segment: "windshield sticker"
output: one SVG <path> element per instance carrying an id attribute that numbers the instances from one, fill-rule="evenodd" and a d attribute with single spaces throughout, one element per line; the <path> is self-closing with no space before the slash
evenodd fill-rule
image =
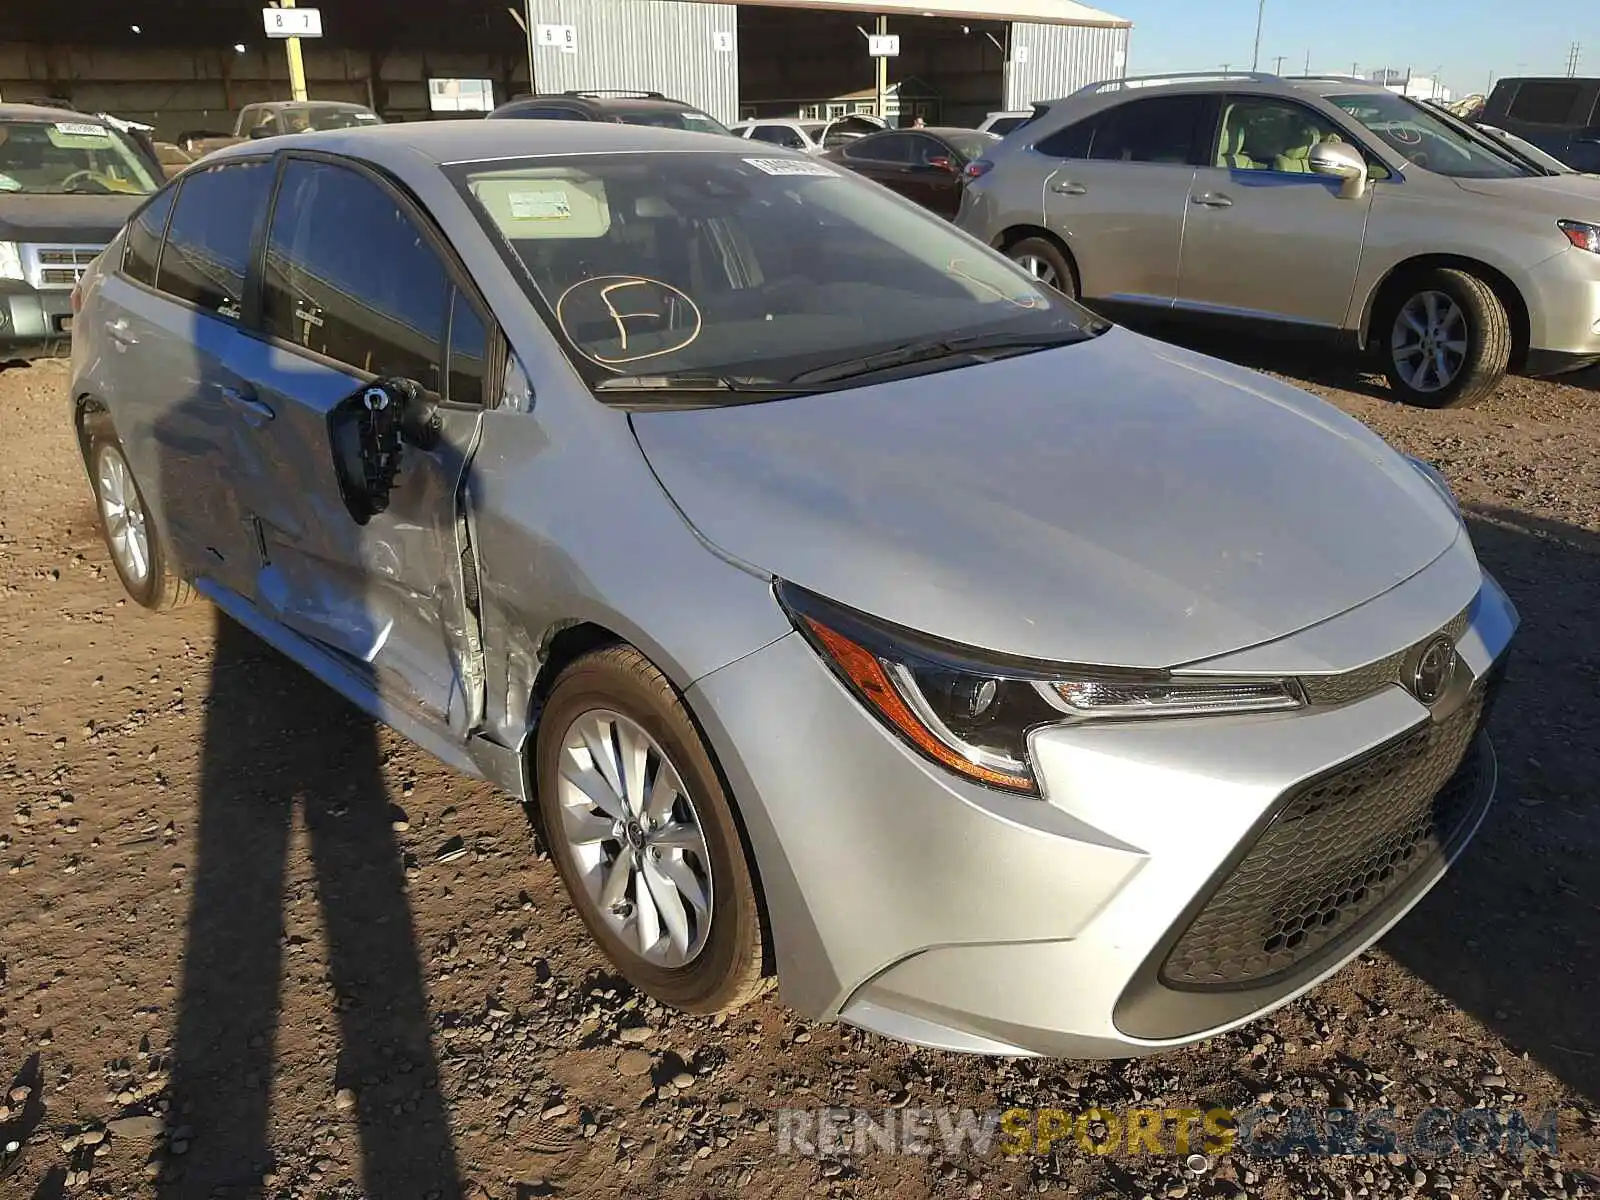
<path id="1" fill-rule="evenodd" d="M 560 187 L 533 191 L 517 191 L 506 194 L 510 214 L 515 220 L 546 221 L 557 220 L 562 221 L 571 219 L 572 213 L 568 192 Z"/>
<path id="2" fill-rule="evenodd" d="M 55 122 L 53 128 L 63 134 L 75 136 L 94 137 L 109 141 L 110 136 L 109 132 L 105 126 L 99 124 L 80 122 L 64 122 Z"/>
<path id="3" fill-rule="evenodd" d="M 104 150 L 114 145 L 112 133 L 106 127 L 78 125 L 73 127 L 74 131 L 64 130 L 59 124 L 46 129 L 47 140 L 54 146 L 63 149 L 90 150 Z"/>
<path id="4" fill-rule="evenodd" d="M 770 158 L 745 158 L 744 162 L 769 175 L 776 176 L 804 176 L 835 177 L 838 173 L 824 164 L 804 159 Z"/>

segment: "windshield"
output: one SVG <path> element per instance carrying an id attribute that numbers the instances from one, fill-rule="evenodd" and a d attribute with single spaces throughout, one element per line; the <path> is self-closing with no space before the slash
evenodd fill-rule
<path id="1" fill-rule="evenodd" d="M 1511 178 L 1528 176 L 1531 170 L 1478 135 L 1470 134 L 1447 123 L 1422 106 L 1396 93 L 1371 93 L 1326 97 L 1375 134 L 1411 164 L 1443 176 L 1458 178 Z"/>
<path id="2" fill-rule="evenodd" d="M 282 129 L 287 132 L 317 131 L 347 129 L 383 123 L 378 114 L 364 110 L 351 110 L 311 106 L 304 108 L 283 108 L 278 113 Z"/>
<path id="3" fill-rule="evenodd" d="M 695 110 L 685 109 L 679 110 L 673 109 L 622 111 L 616 118 L 622 123 L 645 126 L 680 129 L 696 132 L 714 133 L 735 136 L 728 128 L 708 115 Z"/>
<path id="4" fill-rule="evenodd" d="M 98 122 L 72 119 L 56 121 L 0 122 L 0 193 L 59 194 L 71 193 L 144 195 L 156 190 L 157 182 L 143 158 L 122 134 Z"/>
<path id="5" fill-rule="evenodd" d="M 987 248 L 956 232 L 948 223 L 819 160 L 699 152 L 534 158 L 447 168 L 508 255 L 525 269 L 531 295 L 571 347 L 591 384 L 616 376 L 706 376 L 781 384 L 813 370 L 914 343 L 980 337 L 1071 341 L 1101 331 L 1103 323 Z"/>
<path id="6" fill-rule="evenodd" d="M 1507 149 L 1529 161 L 1535 166 L 1555 175 L 1577 173 L 1564 162 L 1523 139 L 1494 126 L 1478 125 L 1478 129 L 1506 145 Z"/>

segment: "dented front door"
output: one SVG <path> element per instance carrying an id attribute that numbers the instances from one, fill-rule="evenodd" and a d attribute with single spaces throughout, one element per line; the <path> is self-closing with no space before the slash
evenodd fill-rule
<path id="1" fill-rule="evenodd" d="M 464 585 L 464 481 L 478 437 L 488 321 L 467 297 L 420 213 L 376 177 L 342 163 L 290 157 L 283 167 L 266 249 L 257 337 L 238 338 L 232 371 L 248 388 L 239 418 L 250 427 L 235 483 L 255 522 L 260 560 L 250 600 L 267 615 L 325 647 L 384 699 L 460 740 L 478 722 L 482 708 L 476 632 Z M 439 400 L 439 438 L 428 450 L 406 444 L 387 507 L 361 525 L 345 506 L 330 440 L 330 414 L 377 377 L 404 378 Z"/>

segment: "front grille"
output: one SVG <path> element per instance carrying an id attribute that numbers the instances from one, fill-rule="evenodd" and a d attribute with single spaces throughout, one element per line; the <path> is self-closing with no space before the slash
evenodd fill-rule
<path id="1" fill-rule="evenodd" d="M 1306 785 L 1292 795 L 1190 923 L 1162 964 L 1160 978 L 1168 987 L 1193 990 L 1265 986 L 1348 933 L 1417 872 L 1449 849 L 1471 817 L 1482 794 L 1486 755 L 1477 744 L 1499 680 L 1497 671 L 1478 685 L 1466 703 L 1444 721 L 1424 727 L 1366 757 Z"/>
<path id="2" fill-rule="evenodd" d="M 1317 706 L 1336 706 L 1362 699 L 1388 686 L 1402 683 L 1402 669 L 1407 661 L 1436 635 L 1431 635 L 1420 642 L 1368 665 L 1338 675 L 1302 676 L 1299 681 L 1310 704 Z M 1469 626 L 1469 610 L 1464 610 L 1439 631 L 1457 642 Z"/>
<path id="3" fill-rule="evenodd" d="M 25 244 L 20 248 L 26 280 L 35 288 L 68 290 L 74 286 L 104 247 L 95 245 L 51 245 Z"/>

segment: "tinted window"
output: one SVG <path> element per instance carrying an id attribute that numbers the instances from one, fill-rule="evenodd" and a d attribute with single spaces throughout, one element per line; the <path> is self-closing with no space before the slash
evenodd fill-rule
<path id="1" fill-rule="evenodd" d="M 157 196 L 130 225 L 125 241 L 122 270 L 131 278 L 148 285 L 154 285 L 160 248 L 175 189 L 168 189 Z"/>
<path id="2" fill-rule="evenodd" d="M 262 318 L 268 333 L 369 374 L 403 376 L 438 391 L 449 287 L 445 268 L 429 243 L 387 191 L 365 176 L 340 166 L 293 160 L 286 167 L 270 230 Z"/>
<path id="3" fill-rule="evenodd" d="M 1589 119 L 1589 126 L 1600 126 L 1600 92 L 1597 92 L 1594 104 Z"/>
<path id="4" fill-rule="evenodd" d="M 750 135 L 753 140 L 757 140 L 793 149 L 803 149 L 806 143 L 796 130 L 787 126 L 766 125 L 754 127 Z"/>
<path id="5" fill-rule="evenodd" d="M 448 398 L 455 403 L 482 405 L 485 401 L 485 391 L 488 363 L 488 335 L 485 325 L 470 302 L 458 290 L 454 295 L 451 320 Z"/>
<path id="6" fill-rule="evenodd" d="M 543 106 L 514 111 L 505 115 L 512 117 L 536 119 L 571 120 L 580 120 L 585 118 L 574 109 L 557 107 Z"/>
<path id="7" fill-rule="evenodd" d="M 1166 164 L 1188 164 L 1195 160 L 1198 126 L 1207 106 L 1204 96 L 1164 96 L 1132 101 L 1114 108 L 1102 117 L 1090 149 L 1091 159 Z"/>
<path id="8" fill-rule="evenodd" d="M 968 160 L 980 157 L 998 144 L 1000 139 L 997 133 L 972 131 L 951 133 L 945 136 L 948 143 L 961 157 Z"/>
<path id="9" fill-rule="evenodd" d="M 1068 127 L 1044 138 L 1035 147 L 1039 152 L 1051 157 L 1067 159 L 1086 159 L 1098 124 L 1093 118 Z"/>
<path id="10" fill-rule="evenodd" d="M 1564 82 L 1524 82 L 1519 88 L 1511 104 L 1508 115 L 1516 120 L 1542 124 L 1566 124 L 1580 95 L 1580 84 Z"/>
<path id="11" fill-rule="evenodd" d="M 1002 137 L 1026 122 L 1030 118 L 1024 117 L 1007 117 L 997 119 L 989 124 L 988 131 Z"/>
<path id="12" fill-rule="evenodd" d="M 849 145 L 843 152 L 847 158 L 880 162 L 907 163 L 912 162 L 917 139 L 908 134 L 888 133 L 863 138 Z"/>
<path id="13" fill-rule="evenodd" d="M 238 319 L 256 219 L 265 206 L 273 183 L 273 164 L 257 161 L 223 165 L 185 174 L 179 188 L 160 261 L 157 285 L 162 291 L 215 314 Z"/>
<path id="14" fill-rule="evenodd" d="M 936 158 L 950 159 L 952 152 L 951 148 L 934 138 L 924 135 L 915 135 L 912 144 L 913 164 L 926 165 Z"/>

